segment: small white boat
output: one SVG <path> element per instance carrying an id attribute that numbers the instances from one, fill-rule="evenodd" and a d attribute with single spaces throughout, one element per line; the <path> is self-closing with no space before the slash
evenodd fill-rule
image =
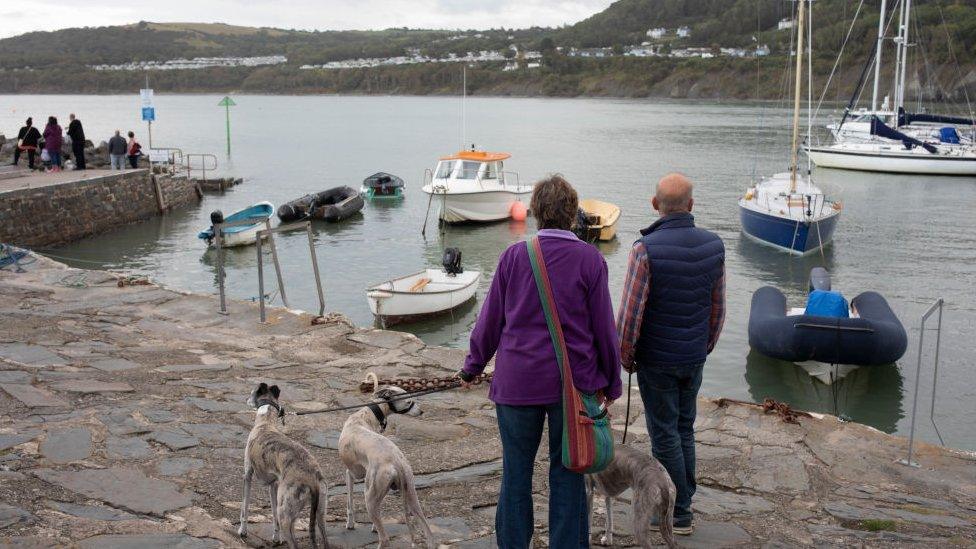
<path id="1" fill-rule="evenodd" d="M 589 242 L 598 241 L 609 241 L 614 239 L 616 235 L 616 227 L 621 213 L 619 207 L 611 203 L 593 199 L 581 199 L 579 203 L 579 208 L 584 213 L 578 221 L 577 233 L 585 240 Z"/>
<path id="2" fill-rule="evenodd" d="M 481 275 L 480 271 L 465 271 L 455 274 L 450 274 L 442 269 L 430 268 L 423 271 L 371 286 L 366 291 L 371 312 L 387 326 L 405 318 L 438 313 L 450 310 L 466 302 L 474 297 Z"/>
<path id="3" fill-rule="evenodd" d="M 468 222 L 487 222 L 508 219 L 514 203 L 526 199 L 533 189 L 532 185 L 520 185 L 517 173 L 504 171 L 503 161 L 510 158 L 511 154 L 469 150 L 441 158 L 434 172 L 427 169 L 422 191 L 431 196 L 430 200 L 439 210 L 439 218 L 447 223 Z"/>
<path id="4" fill-rule="evenodd" d="M 253 220 L 254 224 L 229 227 L 222 230 L 222 237 L 221 247 L 232 247 L 248 245 L 255 243 L 258 231 L 265 229 L 265 223 L 275 212 L 275 206 L 268 201 L 263 201 L 233 213 L 223 218 L 224 222 L 247 220 Z M 213 226 L 197 234 L 198 238 L 206 241 L 208 245 L 213 245 L 215 236 Z M 218 212 L 214 212 L 211 216 L 212 221 Z"/>

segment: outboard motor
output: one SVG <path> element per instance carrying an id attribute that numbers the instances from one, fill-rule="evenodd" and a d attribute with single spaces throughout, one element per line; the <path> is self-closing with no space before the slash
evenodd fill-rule
<path id="1" fill-rule="evenodd" d="M 809 291 L 817 290 L 830 291 L 831 289 L 831 282 L 829 273 L 824 267 L 815 267 L 810 271 Z"/>
<path id="2" fill-rule="evenodd" d="M 210 214 L 210 218 L 212 225 L 220 224 L 224 222 L 224 218 L 223 214 L 221 210 L 215 210 Z"/>
<path id="3" fill-rule="evenodd" d="M 442 264 L 446 272 L 450 275 L 456 275 L 462 273 L 463 269 L 461 263 L 462 254 L 460 249 L 455 247 L 450 247 L 445 249 L 442 258 Z"/>

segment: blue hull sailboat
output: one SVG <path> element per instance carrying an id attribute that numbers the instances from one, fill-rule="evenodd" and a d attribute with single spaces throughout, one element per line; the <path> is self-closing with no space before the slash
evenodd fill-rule
<path id="1" fill-rule="evenodd" d="M 830 243 L 841 211 L 839 204 L 826 200 L 822 192 L 807 179 L 802 177 L 797 178 L 795 189 L 791 193 L 790 173 L 781 173 L 765 179 L 753 186 L 739 202 L 740 220 L 743 232 L 756 241 L 798 255 L 802 255 L 816 251 Z"/>
<path id="2" fill-rule="evenodd" d="M 798 144 L 800 120 L 800 103 L 803 71 L 804 37 L 807 33 L 804 24 L 806 3 L 811 0 L 800 0 L 797 4 L 797 16 L 796 73 L 792 134 L 792 149 L 789 172 L 776 174 L 753 184 L 739 201 L 740 219 L 743 232 L 754 240 L 797 255 L 802 255 L 822 249 L 831 242 L 841 211 L 840 203 L 829 200 L 825 194 L 812 180 L 808 165 L 807 176 L 798 172 Z"/>

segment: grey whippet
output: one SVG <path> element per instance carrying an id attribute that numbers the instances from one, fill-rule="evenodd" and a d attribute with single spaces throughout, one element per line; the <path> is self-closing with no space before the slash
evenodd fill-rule
<path id="1" fill-rule="evenodd" d="M 629 488 L 632 488 L 633 533 L 635 540 L 643 548 L 654 547 L 651 542 L 652 518 L 656 516 L 662 537 L 669 548 L 677 547 L 673 533 L 673 518 L 676 493 L 676 489 L 666 469 L 646 451 L 641 451 L 628 446 L 619 445 L 614 447 L 614 457 L 609 466 L 599 473 L 587 476 L 588 504 L 591 511 L 593 498 L 596 493 L 605 497 L 607 519 L 605 532 L 600 542 L 607 545 L 613 545 L 613 525 L 612 500 Z"/>
<path id="2" fill-rule="evenodd" d="M 317 548 L 316 533 L 321 534 L 325 548 L 329 547 L 325 526 L 325 517 L 327 501 L 327 489 L 322 488 L 323 476 L 317 462 L 307 449 L 281 432 L 276 424 L 277 420 L 284 417 L 284 410 L 279 404 L 280 388 L 262 383 L 253 390 L 247 403 L 257 410 L 254 425 L 247 439 L 245 457 L 243 498 L 238 534 L 245 539 L 247 535 L 247 518 L 252 478 L 255 477 L 269 487 L 273 529 L 272 544 L 278 543 L 280 532 L 291 549 L 297 548 L 294 536 L 294 522 L 306 505 L 310 505 L 309 532 L 313 548 Z"/>
<path id="3" fill-rule="evenodd" d="M 364 479 L 365 485 L 364 495 L 367 511 L 379 538 L 379 549 L 389 547 L 389 538 L 382 524 L 381 505 L 383 499 L 391 488 L 400 491 L 403 498 L 405 518 L 412 540 L 416 537 L 411 515 L 419 519 L 427 541 L 427 548 L 435 547 L 431 529 L 421 507 L 416 491 L 412 469 L 403 452 L 391 441 L 381 434 L 387 426 L 387 417 L 392 414 L 421 415 L 421 410 L 413 399 L 390 400 L 407 393 L 400 387 L 389 387 L 374 392 L 375 400 L 354 413 L 346 420 L 339 438 L 339 456 L 347 469 L 346 478 L 348 496 L 347 529 L 354 529 L 353 484 L 356 479 Z"/>

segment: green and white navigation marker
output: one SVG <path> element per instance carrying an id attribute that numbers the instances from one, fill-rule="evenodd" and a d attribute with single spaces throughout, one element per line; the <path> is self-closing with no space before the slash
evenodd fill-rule
<path id="1" fill-rule="evenodd" d="M 229 96 L 225 96 L 217 105 L 225 107 L 226 119 L 226 135 L 227 151 L 228 157 L 231 153 L 230 123 L 229 110 L 231 106 L 235 106 L 236 104 Z"/>

